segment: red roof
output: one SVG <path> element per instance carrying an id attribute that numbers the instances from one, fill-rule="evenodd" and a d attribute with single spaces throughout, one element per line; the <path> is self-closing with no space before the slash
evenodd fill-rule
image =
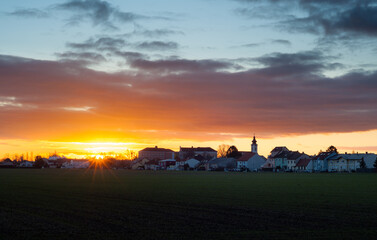
<path id="1" fill-rule="evenodd" d="M 296 165 L 298 167 L 308 167 L 306 166 L 310 163 L 311 159 L 300 159 Z"/>
<path id="2" fill-rule="evenodd" d="M 246 152 L 248 153 L 244 153 L 241 157 L 236 160 L 238 161 L 247 161 L 257 153 L 250 152 Z"/>

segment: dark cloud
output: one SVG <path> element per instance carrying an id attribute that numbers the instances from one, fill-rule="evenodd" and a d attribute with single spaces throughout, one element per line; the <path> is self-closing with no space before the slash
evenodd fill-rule
<path id="1" fill-rule="evenodd" d="M 130 61 L 132 66 L 142 70 L 138 74 L 116 73 L 107 73 L 90 70 L 74 62 L 41 61 L 7 56 L 0 56 L 0 95 L 8 108 L 0 107 L 1 116 L 0 123 L 0 130 L 3 137 L 21 137 L 26 136 L 51 138 L 68 134 L 91 134 L 95 131 L 102 136 L 138 136 L 137 130 L 154 129 L 161 138 L 172 137 L 168 133 L 161 135 L 158 131 L 181 133 L 175 138 L 186 138 L 188 132 L 202 133 L 191 138 L 203 140 L 207 133 L 219 133 L 224 132 L 243 134 L 253 130 L 265 136 L 285 134 L 302 134 L 324 132 L 347 132 L 377 129 L 377 112 L 375 107 L 377 103 L 377 72 L 353 72 L 334 78 L 325 77 L 317 70 L 331 64 L 330 58 L 315 52 L 305 52 L 294 54 L 275 53 L 255 59 L 264 65 L 263 67 L 235 72 L 218 71 L 228 67 L 230 63 L 223 63 L 219 61 L 192 61 L 183 59 Z M 91 108 L 90 112 L 63 110 L 73 106 L 77 108 Z M 292 69 L 284 72 L 287 67 Z M 36 106 L 31 109 L 26 106 Z"/>
<path id="2" fill-rule="evenodd" d="M 33 18 L 45 18 L 49 17 L 49 14 L 47 12 L 37 9 L 31 8 L 29 9 L 22 9 L 16 10 L 12 12 L 8 13 L 8 15 L 20 17 Z"/>
<path id="3" fill-rule="evenodd" d="M 242 47 L 251 48 L 260 46 L 262 44 L 258 43 L 249 43 L 251 44 L 246 44 L 239 46 Z"/>
<path id="4" fill-rule="evenodd" d="M 246 3 L 245 7 L 236 8 L 235 13 L 242 16 L 249 18 L 256 19 L 263 19 L 269 21 L 285 20 L 293 18 L 292 7 L 294 8 L 295 0 L 280 1 L 270 0 L 265 1 L 261 0 L 234 0 L 241 3 Z"/>
<path id="5" fill-rule="evenodd" d="M 68 21 L 72 24 L 78 24 L 87 19 L 95 26 L 99 25 L 111 29 L 117 29 L 117 23 L 133 23 L 137 20 L 147 19 L 156 20 L 171 20 L 167 17 L 155 16 L 146 16 L 138 14 L 131 12 L 126 12 L 122 11 L 117 7 L 113 5 L 106 1 L 98 0 L 71 0 L 64 3 L 53 6 L 55 10 L 62 10 L 74 13 L 72 17 Z"/>
<path id="6" fill-rule="evenodd" d="M 181 31 L 177 31 L 169 29 L 157 29 L 151 30 L 145 29 L 140 26 L 136 25 L 136 29 L 132 32 L 127 34 L 124 34 L 125 37 L 138 36 L 142 36 L 150 38 L 156 38 L 165 37 L 171 35 L 175 35 L 180 34 L 178 35 L 183 35 L 185 34 Z"/>
<path id="7" fill-rule="evenodd" d="M 108 27 L 115 28 L 115 27 L 112 21 L 115 19 L 120 20 L 123 22 L 131 22 L 140 17 L 132 13 L 122 12 L 105 1 L 97 0 L 73 0 L 65 3 L 59 4 L 55 6 L 55 9 L 60 10 L 64 10 L 77 13 L 70 19 L 70 23 L 77 23 L 87 18 L 92 22 L 94 26 L 101 25 Z"/>
<path id="8" fill-rule="evenodd" d="M 343 11 L 339 13 L 338 18 L 334 19 L 326 19 L 324 18 L 323 22 L 323 26 L 327 34 L 331 34 L 338 33 L 339 30 L 349 31 L 358 33 L 362 33 L 370 35 L 377 35 L 377 5 L 371 6 L 368 4 L 358 4 L 353 8 Z"/>
<path id="9" fill-rule="evenodd" d="M 71 25 L 79 25 L 85 21 L 89 21 L 94 26 L 101 26 L 106 29 L 117 30 L 121 24 L 130 23 L 134 23 L 138 20 L 171 20 L 171 17 L 161 16 L 146 16 L 130 12 L 121 11 L 120 9 L 107 1 L 97 0 L 68 0 L 63 3 L 52 5 L 48 7 L 44 10 L 32 8 L 20 9 L 14 11 L 6 14 L 13 16 L 33 18 L 45 18 L 57 13 L 55 11 L 64 11 L 69 13 L 68 24 Z M 155 31 L 145 32 L 146 35 L 164 35 L 173 34 L 173 31 L 165 30 L 157 30 Z"/>
<path id="10" fill-rule="evenodd" d="M 330 37 L 336 37 L 340 36 L 344 37 L 348 34 L 352 34 L 353 37 L 372 36 L 377 36 L 377 7 L 374 1 L 366 0 L 337 0 L 333 1 L 327 0 L 289 0 L 285 1 L 273 0 L 266 1 L 254 0 L 238 0 L 238 2 L 249 3 L 248 7 L 238 9 L 237 13 L 251 17 L 264 17 L 257 13 L 262 12 L 266 18 L 280 19 L 277 25 L 286 30 L 300 32 L 307 32 L 317 34 L 321 34 Z M 298 6 L 308 14 L 308 16 L 302 17 L 295 16 L 293 12 L 281 11 L 281 8 L 286 8 L 292 10 Z M 270 9 L 269 11 L 260 11 L 260 8 Z"/>
<path id="11" fill-rule="evenodd" d="M 114 51 L 113 54 L 119 57 L 126 58 L 124 59 L 132 61 L 142 59 L 146 59 L 149 58 L 145 55 L 141 53 L 137 52 L 121 51 Z"/>
<path id="12" fill-rule="evenodd" d="M 102 55 L 97 53 L 91 52 L 82 52 L 76 53 L 78 52 L 74 52 L 68 51 L 70 52 L 59 53 L 55 54 L 61 59 L 64 60 L 73 61 L 77 60 L 78 61 L 82 61 L 87 63 L 88 64 L 96 64 L 107 61 L 106 60 L 106 58 Z"/>
<path id="13" fill-rule="evenodd" d="M 137 43 L 135 46 L 136 48 L 144 50 L 157 51 L 176 50 L 177 50 L 179 46 L 176 42 L 171 42 L 155 41 L 147 42 L 147 41 L 145 42 Z"/>
<path id="14" fill-rule="evenodd" d="M 261 47 L 259 46 L 265 45 L 269 43 L 274 44 L 278 44 L 286 46 L 291 46 L 291 42 L 287 40 L 277 39 L 272 39 L 274 40 L 270 40 L 262 43 L 263 42 L 259 43 L 251 43 L 238 46 L 236 47 L 252 48 L 257 47 Z"/>
<path id="15" fill-rule="evenodd" d="M 74 49 L 79 50 L 95 50 L 102 51 L 106 50 L 109 51 L 113 51 L 118 50 L 127 45 L 127 43 L 124 39 L 118 38 L 106 37 L 102 37 L 97 39 L 96 40 L 92 38 L 82 43 L 67 43 L 67 46 Z"/>
<path id="16" fill-rule="evenodd" d="M 305 51 L 307 52 L 291 53 L 275 53 L 269 54 L 255 59 L 258 61 L 263 64 L 267 66 L 285 66 L 293 64 L 296 65 L 304 65 L 316 63 L 318 64 L 322 64 L 323 60 L 326 58 L 321 52 L 317 51 Z"/>
<path id="17" fill-rule="evenodd" d="M 275 40 L 271 40 L 271 43 L 275 44 L 279 44 L 287 46 L 291 46 L 291 42 L 287 40 L 279 39 L 273 39 Z"/>
<path id="18" fill-rule="evenodd" d="M 137 59 L 130 62 L 130 66 L 134 68 L 138 69 L 142 71 L 147 71 L 163 73 L 163 74 L 168 73 L 196 72 L 214 72 L 222 70 L 237 69 L 241 68 L 239 66 L 229 62 L 224 61 L 206 60 L 193 60 L 179 59 L 157 60 L 154 61 L 142 59 Z"/>
<path id="19" fill-rule="evenodd" d="M 280 77 L 288 75 L 290 78 L 294 75 L 299 75 L 304 74 L 306 78 L 313 74 L 320 74 L 325 70 L 332 70 L 343 66 L 339 63 L 329 63 L 330 60 L 334 60 L 334 57 L 325 56 L 322 52 L 316 51 L 305 51 L 307 52 L 291 53 L 293 54 L 285 53 L 273 53 L 254 59 L 258 62 L 268 67 L 260 70 L 263 71 L 267 74 L 274 75 Z"/>
<path id="20" fill-rule="evenodd" d="M 181 31 L 177 31 L 168 29 L 157 29 L 153 30 L 143 30 L 138 33 L 143 36 L 152 38 L 157 37 L 164 37 L 169 35 L 173 35 L 180 34 L 178 35 L 183 35 L 185 34 Z"/>

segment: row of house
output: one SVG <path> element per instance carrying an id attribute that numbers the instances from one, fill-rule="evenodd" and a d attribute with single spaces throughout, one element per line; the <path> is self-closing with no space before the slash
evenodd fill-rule
<path id="1" fill-rule="evenodd" d="M 217 151 L 209 147 L 180 147 L 180 152 L 175 152 L 169 149 L 155 147 L 153 148 L 146 148 L 140 151 L 139 152 L 139 158 L 135 160 L 131 166 L 132 169 L 140 169 L 155 170 L 159 169 L 176 170 L 198 169 L 211 171 L 212 170 L 248 171 L 258 171 L 266 161 L 264 157 L 258 154 L 257 142 L 254 135 L 251 146 L 251 152 L 240 152 L 240 156 L 236 158 L 225 158 L 227 157 L 217 158 Z M 165 159 L 164 157 L 169 157 Z"/>
<path id="2" fill-rule="evenodd" d="M 320 172 L 318 171 L 334 172 L 355 171 L 361 168 L 361 162 L 363 161 L 365 164 L 365 168 L 370 169 L 374 168 L 374 163 L 377 162 L 377 155 L 375 154 L 367 153 L 339 154 L 335 152 L 324 152 L 313 158 L 310 164 L 307 169 L 307 171 L 311 171 Z"/>
<path id="3" fill-rule="evenodd" d="M 291 151 L 285 147 L 276 147 L 271 152 L 266 162 L 262 167 L 263 170 L 276 171 L 317 172 L 347 172 L 356 171 L 361 168 L 362 161 L 364 161 L 366 170 L 374 168 L 374 164 L 377 160 L 377 155 L 369 153 L 359 153 L 347 154 L 349 153 L 340 154 L 335 151 L 324 152 L 317 154 L 319 155 L 312 156 L 296 151 Z"/>
<path id="4" fill-rule="evenodd" d="M 12 161 L 11 159 L 7 158 L 0 162 L 0 168 L 13 168 L 17 167 L 22 168 L 29 168 L 34 167 L 34 162 L 26 160 L 16 161 Z"/>
<path id="5" fill-rule="evenodd" d="M 273 171 L 296 172 L 347 172 L 356 171 L 361 168 L 361 162 L 364 161 L 368 169 L 374 168 L 374 164 L 377 160 L 376 154 L 367 153 L 339 154 L 336 151 L 332 152 L 324 152 L 314 156 L 311 156 L 303 152 L 293 151 L 284 146 L 275 147 L 271 152 L 267 159 L 263 156 L 259 155 L 257 142 L 254 135 L 251 145 L 251 152 L 239 152 L 239 156 L 231 158 L 224 157 L 216 158 L 217 152 L 211 148 L 205 148 L 195 147 L 188 148 L 180 147 L 180 152 L 175 152 L 171 150 L 157 147 L 144 149 L 139 152 L 139 159 L 135 160 L 131 165 L 131 169 L 145 169 L 156 170 L 160 169 L 175 170 L 200 169 L 201 170 L 250 171 Z"/>
<path id="6" fill-rule="evenodd" d="M 146 148 L 142 150 L 139 151 L 139 159 L 159 160 L 164 159 L 177 159 L 175 158 L 184 159 L 191 158 L 197 156 L 201 156 L 206 159 L 209 159 L 216 158 L 217 154 L 217 151 L 209 147 L 191 147 L 184 148 L 186 147 L 180 147 L 180 151 L 178 152 L 177 153 L 170 149 L 162 148 L 158 148 L 160 147 L 156 146 L 153 148 Z"/>
<path id="7" fill-rule="evenodd" d="M 43 166 L 41 167 L 56 168 L 89 168 L 90 166 L 90 161 L 85 159 L 69 159 L 55 155 L 54 155 L 47 158 L 40 158 L 43 162 Z M 12 160 L 8 158 L 0 162 L 0 168 L 32 168 L 36 167 L 36 162 L 34 161 L 23 160 L 21 161 L 12 161 Z"/>
<path id="8" fill-rule="evenodd" d="M 217 151 L 209 147 L 180 147 L 179 152 L 164 148 L 154 147 L 142 149 L 139 153 L 139 158 L 127 165 L 123 164 L 112 163 L 110 167 L 115 168 L 124 168 L 152 170 L 194 170 L 221 171 L 257 171 L 312 172 L 347 172 L 356 171 L 364 165 L 364 169 L 373 169 L 377 163 L 377 155 L 370 153 L 349 153 L 340 154 L 334 151 L 323 152 L 315 156 L 311 156 L 302 152 L 289 150 L 286 146 L 275 147 L 270 153 L 267 159 L 263 156 L 258 154 L 258 144 L 254 135 L 251 145 L 251 151 L 238 152 L 237 156 L 231 157 L 217 157 Z M 55 155 L 48 158 L 42 158 L 45 167 L 54 168 L 90 168 L 92 163 L 88 160 L 69 159 Z M 15 167 L 34 167 L 35 162 L 28 161 L 24 160 L 20 162 L 13 161 L 6 159 L 0 163 L 0 167 L 6 168 Z"/>

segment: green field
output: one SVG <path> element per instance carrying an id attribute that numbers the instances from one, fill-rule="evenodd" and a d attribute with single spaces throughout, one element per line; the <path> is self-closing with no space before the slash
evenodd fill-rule
<path id="1" fill-rule="evenodd" d="M 251 239 L 377 239 L 377 174 L 298 174 L 199 172 L 151 172 L 119 170 L 75 170 L 53 169 L 0 169 L 0 239 Z"/>

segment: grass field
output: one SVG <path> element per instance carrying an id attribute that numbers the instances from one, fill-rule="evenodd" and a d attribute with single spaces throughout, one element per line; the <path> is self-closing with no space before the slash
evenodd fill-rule
<path id="1" fill-rule="evenodd" d="M 0 169 L 0 239 L 251 239 L 377 239 L 377 174 L 299 174 L 201 172 L 151 172 L 119 170 L 99 170 L 95 173 L 91 170 L 37 169 Z"/>

